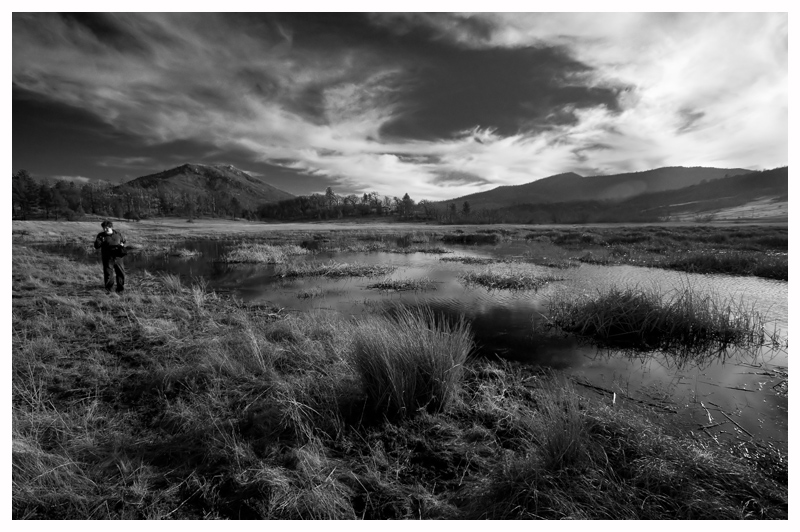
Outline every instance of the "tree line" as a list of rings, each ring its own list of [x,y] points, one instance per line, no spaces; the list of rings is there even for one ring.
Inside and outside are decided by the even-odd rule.
[[[20,170],[12,175],[12,218],[17,219],[79,219],[88,214],[136,220],[156,216],[183,216],[191,218],[197,216],[234,217],[255,218],[255,209],[245,209],[237,198],[224,190],[217,190],[196,194],[177,192],[161,186],[145,188],[138,186],[101,183],[87,183],[82,185],[61,180],[36,182],[26,170]]]
[[[177,216],[190,218],[202,216],[288,221],[341,219],[351,217],[391,217],[402,220],[428,220],[443,223],[495,223],[498,217],[494,211],[473,212],[467,200],[458,207],[454,202],[447,205],[424,200],[414,201],[407,192],[401,199],[372,192],[362,194],[338,195],[329,186],[324,194],[312,194],[260,205],[254,208],[245,208],[237,198],[223,189],[211,190],[200,193],[177,192],[162,186],[148,187],[91,182],[82,185],[65,181],[35,181],[26,170],[20,170],[12,175],[12,215],[14,219],[59,219],[74,220],[87,215],[122,218],[135,220],[153,217]]]

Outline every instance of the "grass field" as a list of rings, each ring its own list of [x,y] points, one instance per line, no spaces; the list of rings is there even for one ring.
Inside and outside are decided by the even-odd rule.
[[[12,515],[15,519],[188,518],[374,519],[557,518],[721,519],[788,518],[788,468],[786,455],[757,441],[728,447],[704,436],[681,433],[661,414],[640,407],[614,405],[581,397],[558,375],[534,372],[522,365],[473,359],[470,323],[446,320],[424,308],[354,319],[331,312],[289,313],[257,305],[247,305],[172,275],[141,275],[123,297],[103,293],[100,268],[39,250],[27,243],[80,241],[99,232],[92,224],[14,223],[12,268]],[[191,236],[220,237],[269,234],[272,244],[295,244],[324,229],[284,228],[280,239],[266,225],[184,222],[119,225],[136,244],[166,245]],[[354,240],[392,236],[388,227],[344,229]],[[329,236],[346,243],[337,226]],[[411,229],[395,226],[395,239]]]

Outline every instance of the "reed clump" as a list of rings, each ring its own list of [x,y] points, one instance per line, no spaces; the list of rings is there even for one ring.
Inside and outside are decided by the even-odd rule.
[[[353,364],[361,379],[370,406],[374,411],[387,416],[412,416],[418,411],[438,412],[448,407],[458,395],[464,364],[474,348],[470,327],[463,318],[453,323],[427,309],[412,310],[403,306],[392,316],[384,316],[367,319],[359,324],[354,336]]]
[[[661,350],[702,352],[711,348],[745,347],[780,344],[778,336],[765,330],[765,321],[759,313],[742,302],[731,299],[726,300],[711,294],[700,293],[691,288],[679,288],[664,292],[656,288],[627,287],[623,288],[613,287],[607,290],[573,299],[565,294],[556,295],[549,302],[549,326],[590,340],[602,346],[651,350]]]
[[[473,285],[482,286],[491,290],[503,289],[508,290],[537,290],[551,282],[562,280],[554,276],[547,274],[537,274],[530,271],[518,269],[496,270],[490,268],[480,272],[468,272],[461,277],[462,282],[467,285]]]
[[[428,278],[412,279],[392,279],[388,278],[379,282],[371,284],[366,287],[369,289],[373,289],[390,292],[434,290],[436,287],[435,282]]]
[[[278,271],[278,275],[282,277],[308,277],[319,276],[333,278],[358,277],[373,277],[391,274],[397,267],[390,265],[355,263],[342,263],[331,261],[327,263],[320,263],[312,262],[289,264],[285,265]]]
[[[310,251],[297,245],[281,245],[277,246],[268,244],[257,243],[255,244],[246,244],[227,253],[220,259],[221,262],[228,263],[252,263],[275,264],[284,264],[291,256],[306,255]]]
[[[683,253],[676,256],[669,256],[660,263],[661,267],[695,273],[717,273],[753,276],[788,281],[788,254],[756,251],[740,251],[729,250],[721,252],[712,253],[706,252],[695,252]]]

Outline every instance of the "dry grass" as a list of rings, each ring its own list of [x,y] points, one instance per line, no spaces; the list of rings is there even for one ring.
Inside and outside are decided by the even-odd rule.
[[[308,277],[319,276],[333,278],[358,277],[374,277],[388,274],[396,270],[395,266],[387,265],[356,263],[340,263],[333,261],[326,263],[319,263],[313,262],[289,264],[284,265],[278,270],[278,274],[282,277]]]
[[[436,316],[430,309],[413,310],[403,307],[396,311],[394,316],[368,319],[360,323],[355,332],[353,361],[363,383],[371,408],[377,412],[390,416],[410,416],[422,409],[432,412],[436,412],[446,408],[457,396],[464,364],[474,347],[469,325],[463,320],[451,324],[442,316]]]
[[[285,245],[277,246],[266,244],[246,244],[225,254],[219,261],[229,263],[252,263],[275,264],[285,264],[290,257],[301,255],[307,255],[309,251],[296,245]]]
[[[547,274],[536,274],[528,270],[511,268],[502,270],[494,270],[490,268],[479,272],[469,272],[463,275],[460,279],[467,285],[475,285],[484,287],[491,290],[503,289],[506,290],[537,290],[551,282],[562,280],[554,276]]]
[[[713,350],[725,349],[729,347],[745,347],[781,344],[778,336],[765,330],[765,322],[760,314],[740,301],[721,298],[712,294],[700,293],[689,287],[663,292],[656,287],[649,288],[631,287],[620,289],[615,287],[606,291],[573,299],[569,295],[559,294],[549,301],[549,325],[605,346],[652,350],[657,349],[701,355]]]

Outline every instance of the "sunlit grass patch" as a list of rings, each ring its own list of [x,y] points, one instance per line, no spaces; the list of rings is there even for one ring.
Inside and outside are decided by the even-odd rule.
[[[478,257],[466,256],[456,256],[452,257],[443,257],[439,259],[444,262],[455,262],[473,265],[485,265],[492,264],[511,263],[516,261],[514,259],[506,258]]]
[[[368,285],[367,288],[385,291],[415,291],[434,290],[436,287],[434,281],[428,278],[414,279],[387,279]]]
[[[282,245],[278,246],[267,244],[247,244],[225,254],[220,260],[226,263],[251,263],[282,264],[286,262],[289,257],[308,254],[309,250],[303,248],[297,245]]]
[[[445,409],[455,398],[460,387],[463,365],[474,348],[470,326],[462,319],[453,323],[427,309],[400,308],[394,316],[371,317],[360,322],[354,332],[353,364],[361,378],[368,399],[368,403],[376,412],[388,415],[411,416],[421,409],[433,412]]]
[[[632,348],[644,350],[664,349],[677,350],[688,349],[702,351],[710,348],[745,347],[779,343],[777,335],[766,332],[764,318],[753,309],[745,306],[743,302],[698,292],[691,288],[679,288],[663,293],[657,288],[627,287],[623,289],[614,287],[606,291],[574,298],[565,294],[557,294],[549,302],[549,325],[605,346]]]
[[[546,285],[551,282],[562,280],[552,275],[544,274],[536,274],[529,271],[518,269],[494,270],[490,268],[480,272],[468,272],[460,277],[463,282],[468,285],[476,285],[490,289],[525,290],[536,290]]]
[[[339,263],[331,261],[327,263],[317,263],[313,262],[289,264],[283,266],[278,273],[281,277],[303,277],[320,276],[334,278],[357,277],[374,277],[388,274],[394,271],[397,267],[390,265],[367,264],[361,263]]]

